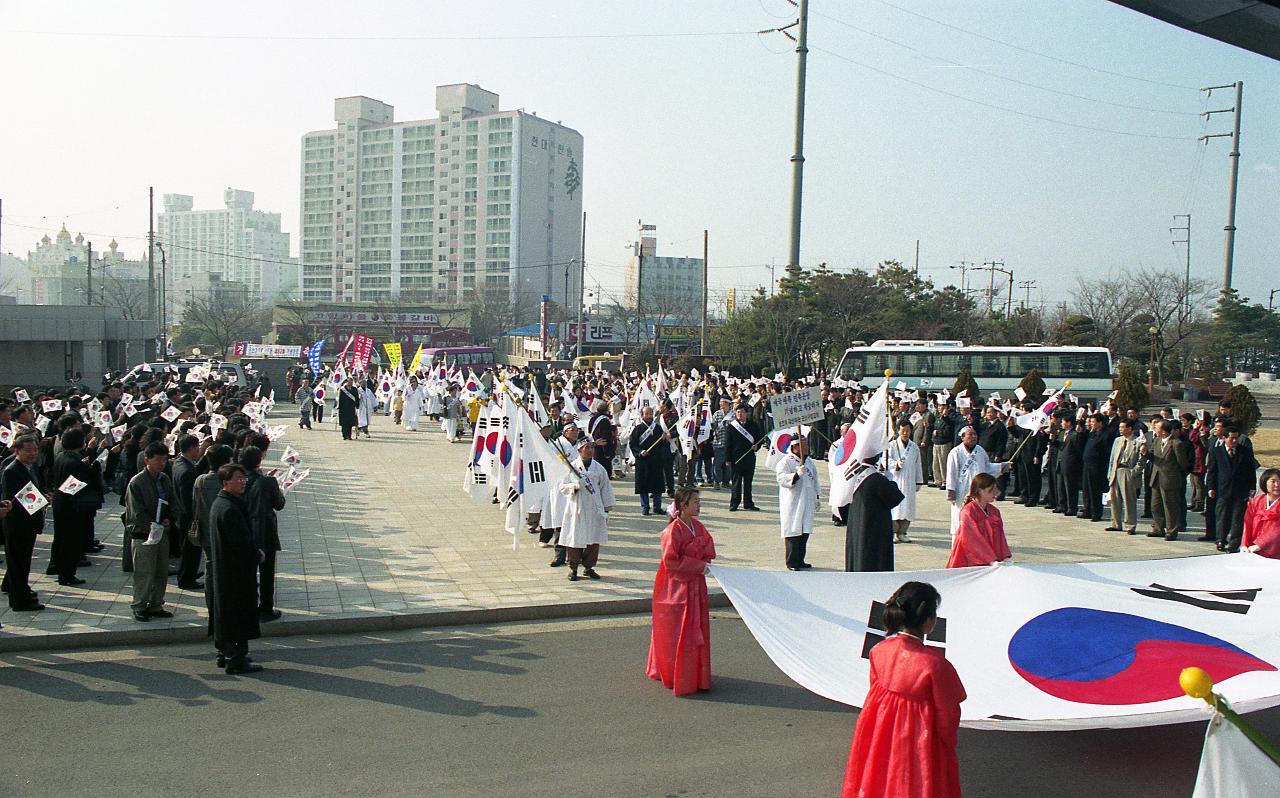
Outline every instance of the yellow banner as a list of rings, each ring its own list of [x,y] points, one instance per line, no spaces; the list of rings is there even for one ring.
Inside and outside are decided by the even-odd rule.
[[[390,363],[390,367],[393,371],[398,367],[402,360],[402,348],[400,342],[390,343],[382,345],[388,356]]]
[[[422,355],[423,345],[420,344],[416,353],[412,360],[408,370],[408,374],[415,374],[419,368]]]

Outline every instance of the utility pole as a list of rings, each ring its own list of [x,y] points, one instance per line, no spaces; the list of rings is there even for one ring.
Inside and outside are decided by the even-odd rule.
[[[1174,220],[1185,219],[1187,223],[1182,227],[1170,227],[1170,233],[1184,232],[1186,235],[1185,239],[1173,239],[1173,245],[1186,244],[1185,272],[1184,281],[1184,301],[1183,305],[1184,323],[1190,319],[1191,312],[1190,307],[1190,272],[1191,250],[1191,212],[1174,215]]]
[[[994,317],[994,274],[998,271],[1009,277],[1009,290],[1010,296],[1006,302],[1006,317],[1011,309],[1010,301],[1013,287],[1013,271],[1004,268],[1004,261],[998,261],[992,260],[982,264],[989,272],[988,305],[988,318]]]
[[[950,265],[949,268],[953,270],[957,268],[961,270],[961,287],[962,295],[967,298],[968,294],[967,281],[967,271],[977,264],[970,262],[962,261],[957,264]]]
[[[1024,288],[1026,292],[1022,307],[1025,311],[1030,305],[1030,293],[1032,288],[1036,286],[1036,280],[1025,280],[1018,283],[1018,288]]]
[[[1231,291],[1235,232],[1235,220],[1240,150],[1241,107],[1243,85],[1242,81],[1237,81],[1232,84],[1202,88],[1211,97],[1213,90],[1234,89],[1235,101],[1233,108],[1206,111],[1201,115],[1209,119],[1213,114],[1224,113],[1233,113],[1233,133],[1205,134],[1198,138],[1203,141],[1213,138],[1231,136],[1232,146],[1229,154],[1230,166],[1230,178],[1228,189],[1227,221],[1225,226],[1224,255],[1222,293],[1225,297]]]
[[[582,228],[579,258],[580,269],[579,282],[577,338],[577,356],[582,356],[583,342],[585,337],[583,316],[584,308],[584,298],[583,293],[585,281],[585,257],[586,225],[587,215],[584,210],[582,218]],[[568,294],[568,288],[566,284],[566,299]]]
[[[919,263],[920,241],[918,238],[916,241],[915,250],[914,273],[917,278],[919,274]]]
[[[155,279],[154,248],[155,244],[154,223],[154,187],[149,187],[148,255],[148,278],[147,307],[148,319],[153,321],[157,320],[155,302]]]
[[[160,331],[161,351],[158,359],[167,361],[168,357],[167,310],[167,255],[163,246],[157,242],[156,246],[160,249],[161,259],[161,274],[159,299],[160,303]]]
[[[704,229],[703,264],[702,307],[701,326],[700,349],[699,354],[703,356],[707,355],[708,323],[708,262],[709,238],[708,230]]]
[[[87,256],[86,275],[87,279],[86,292],[86,305],[91,306],[93,303],[92,259],[93,255],[92,241],[86,242],[87,252]]]
[[[1274,297],[1276,293],[1280,292],[1280,289],[1271,289],[1269,295],[1268,310],[1273,310],[1273,303]]]
[[[794,152],[791,159],[792,167],[791,225],[789,259],[787,271],[792,280],[791,289],[794,295],[798,290],[798,280],[800,269],[801,218],[803,171],[804,158],[803,153],[806,72],[807,62],[807,34],[808,0],[798,0],[798,29],[796,39],[797,73],[795,112]],[[790,36],[784,29],[784,34]]]

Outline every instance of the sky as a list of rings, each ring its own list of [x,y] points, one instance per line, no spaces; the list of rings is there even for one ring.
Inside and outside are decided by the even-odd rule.
[[[221,207],[224,187],[252,190],[258,208],[279,212],[298,252],[300,137],[306,131],[332,127],[333,98],[363,94],[394,105],[396,120],[434,118],[434,86],[469,81],[499,94],[502,108],[525,108],[582,132],[588,290],[600,283],[604,302],[621,297],[626,259],[638,220],[658,225],[659,255],[701,256],[703,229],[708,230],[712,305],[734,287],[740,302],[788,261],[796,62],[793,44],[780,34],[755,32],[789,24],[796,11],[786,0],[544,0],[540,3],[272,0],[193,3],[180,0],[0,0],[0,148],[3,251],[21,255],[64,223],[102,248],[112,236],[131,257],[144,249],[148,192],[193,194],[197,208]],[[1199,116],[1234,104],[1231,92],[1202,93],[1199,88],[1244,80],[1234,285],[1258,302],[1280,285],[1280,64],[1099,0],[1047,3],[1031,0],[811,0],[801,265],[846,270],[894,258],[913,265],[918,239],[920,271],[939,284],[960,284],[959,262],[1002,261],[1037,304],[1067,301],[1076,281],[1135,267],[1182,271],[1185,251],[1173,242],[1174,214],[1192,213],[1192,276],[1221,282],[1230,139],[1195,140],[1204,133],[1230,132],[1230,115]]]

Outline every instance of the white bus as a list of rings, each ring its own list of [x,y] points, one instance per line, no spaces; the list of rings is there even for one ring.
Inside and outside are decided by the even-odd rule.
[[[887,368],[892,371],[891,385],[903,381],[911,388],[932,392],[951,389],[961,370],[967,367],[984,395],[998,391],[1009,398],[1027,372],[1035,367],[1048,388],[1059,388],[1069,379],[1072,383],[1069,392],[1082,397],[1105,397],[1114,389],[1111,355],[1106,347],[1050,346],[1031,344],[1023,346],[966,346],[962,341],[878,340],[867,346],[858,342],[846,349],[834,376],[846,380],[855,380],[877,386]]]

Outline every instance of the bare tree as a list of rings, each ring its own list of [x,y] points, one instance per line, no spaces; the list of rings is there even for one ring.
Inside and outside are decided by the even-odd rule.
[[[270,328],[271,318],[270,307],[262,305],[257,299],[242,292],[218,292],[206,297],[192,297],[187,303],[176,339],[183,345],[200,344],[210,344],[220,352],[219,358],[225,359],[235,341],[260,338]]]
[[[1076,288],[1072,292],[1072,311],[1093,320],[1098,344],[1115,352],[1127,350],[1129,343],[1130,321],[1139,310],[1140,298],[1135,290],[1132,277],[1123,270],[1117,275],[1109,275],[1102,279],[1078,276]]]
[[[1149,326],[1155,328],[1156,377],[1161,383],[1165,381],[1170,355],[1177,354],[1185,379],[1189,363],[1194,359],[1197,347],[1204,339],[1203,330],[1209,318],[1208,310],[1216,293],[1207,281],[1196,278],[1187,283],[1183,276],[1175,273],[1143,269],[1133,274],[1129,280],[1138,315],[1148,321]]]
[[[103,306],[121,308],[124,319],[131,320],[145,319],[147,315],[147,289],[145,281],[134,279],[123,279],[113,275],[103,274],[99,300]]]

